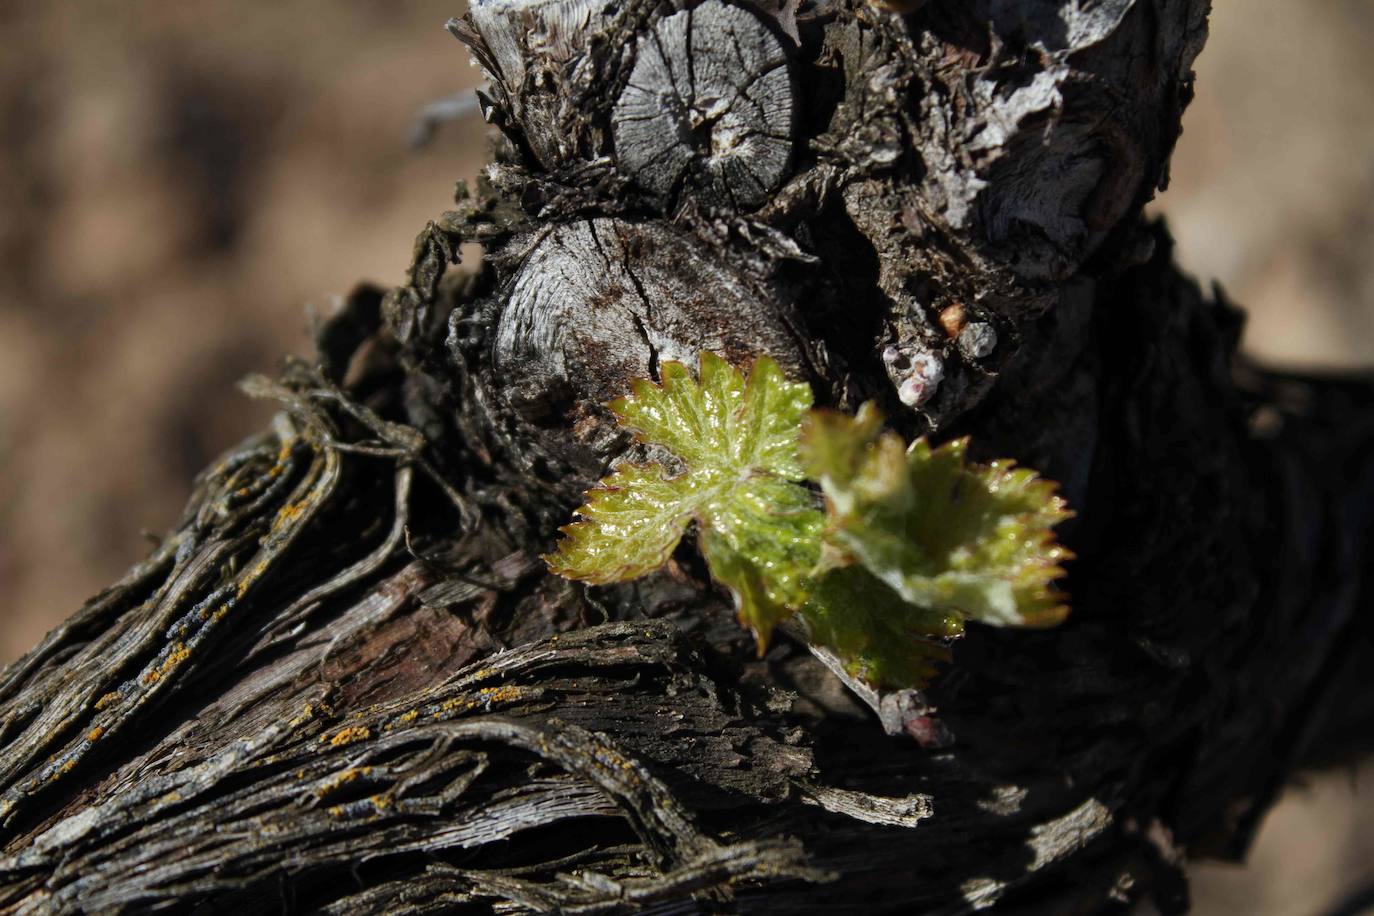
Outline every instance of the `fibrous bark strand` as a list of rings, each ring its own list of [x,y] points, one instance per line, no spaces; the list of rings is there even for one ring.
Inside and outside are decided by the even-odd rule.
[[[182,523],[147,560],[0,676],[0,911],[67,912],[199,905],[240,910],[280,906],[336,912],[555,911],[965,912],[1007,901],[1061,912],[1153,895],[1165,911],[1187,905],[1178,865],[1184,850],[1235,855],[1294,766],[1344,750],[1336,730],[1367,721],[1366,586],[1374,496],[1370,383],[1235,373],[1238,313],[1177,274],[1165,232],[1138,217],[1164,171],[1205,29],[1206,2],[935,0],[899,11],[855,2],[760,4],[482,0],[453,28],[489,73],[484,111],[503,136],[481,183],[420,234],[406,283],[388,295],[362,288],[320,332],[318,359],[250,387],[283,403],[283,420],[205,472]],[[881,695],[835,673],[793,635],[759,659],[691,550],[637,584],[592,590],[549,576],[540,560],[582,489],[630,447],[609,425],[601,404],[668,358],[692,363],[703,348],[739,361],[768,352],[835,406],[876,397],[903,433],[972,434],[975,449],[1015,457],[1059,480],[1079,516],[1068,531],[1074,613],[1062,628],[1028,634],[972,629],[930,690]],[[463,242],[485,246],[478,270],[451,271]]]

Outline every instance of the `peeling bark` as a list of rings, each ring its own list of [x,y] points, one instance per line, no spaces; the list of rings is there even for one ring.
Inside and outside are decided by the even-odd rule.
[[[1374,387],[1369,380],[1281,377],[1236,360],[1240,314],[1176,272],[1164,228],[1143,223],[1139,210],[1164,175],[1206,26],[1203,0],[932,0],[903,13],[853,2],[763,5],[485,1],[453,25],[492,79],[482,107],[503,138],[478,188],[420,234],[406,284],[388,293],[360,288],[320,331],[317,358],[248,388],[283,405],[280,421],[202,474],[182,522],[149,557],[0,677],[0,912],[65,912],[187,908],[348,912],[963,912],[998,905],[1053,912],[1096,911],[1151,895],[1165,912],[1186,907],[1183,855],[1241,855],[1261,815],[1295,767],[1357,751],[1345,736],[1369,733],[1369,530],[1374,508]],[[968,435],[985,453],[1012,455],[1060,481],[1080,517],[1068,529],[1074,614],[1062,628],[1025,634],[973,628],[931,689],[880,695],[855,689],[793,636],[759,659],[688,548],[662,573],[627,586],[590,590],[547,575],[539,559],[585,486],[632,446],[614,432],[601,405],[629,379],[705,347],[738,359],[769,352],[836,406],[877,398],[903,434]],[[485,247],[477,268],[452,271],[462,242]]]

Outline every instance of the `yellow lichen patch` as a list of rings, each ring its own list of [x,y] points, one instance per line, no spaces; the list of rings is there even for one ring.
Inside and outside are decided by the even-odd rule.
[[[86,737],[89,742],[94,742],[100,739],[104,733],[104,728],[97,726],[89,731]]]
[[[498,702],[502,703],[511,702],[523,696],[524,691],[519,687],[511,685],[506,686],[482,688],[478,691],[479,697],[487,704]]]
[[[420,713],[418,709],[412,709],[398,716],[395,721],[391,722],[386,725],[387,731],[400,725],[408,724],[414,721],[419,717]]]
[[[179,642],[173,645],[172,650],[167,657],[157,668],[145,673],[142,679],[144,684],[150,685],[155,683],[190,657],[191,653],[189,648]]]
[[[466,712],[477,707],[479,703],[476,699],[469,696],[465,696],[447,700],[441,704],[433,714],[433,718],[442,719],[452,714]]]
[[[224,618],[228,613],[230,609],[230,605],[226,603],[221,605],[213,611],[208,608],[204,608],[197,614],[203,622],[211,619],[218,621]]]
[[[371,738],[371,729],[366,726],[349,726],[340,730],[329,739],[330,746],[339,747]]]
[[[55,782],[73,770],[76,764],[76,759],[69,759],[59,766],[52,774],[49,778],[49,782]]]
[[[525,696],[526,692],[523,688],[512,685],[481,688],[474,694],[467,694],[444,701],[432,715],[436,719],[442,719],[448,716],[468,712],[480,708],[489,711],[493,704],[504,704],[512,702]]]
[[[287,725],[293,728],[305,723],[314,717],[315,711],[315,707],[313,703],[306,703],[300,714],[293,718]]]
[[[279,511],[272,527],[276,529],[291,523],[297,520],[305,513],[307,506],[304,502],[284,505]]]
[[[605,766],[627,772],[633,771],[633,764],[619,753],[605,746],[597,746],[594,752],[594,759]]]
[[[122,697],[118,691],[111,691],[101,696],[95,703],[95,709],[102,710],[118,700]]]
[[[378,813],[382,812],[393,806],[394,800],[388,792],[371,796],[368,799]]]
[[[235,600],[242,599],[255,580],[259,578],[265,573],[269,565],[269,560],[262,560],[255,565],[248,573],[245,577],[240,580],[236,589]]]
[[[318,790],[321,795],[330,793],[372,772],[372,767],[360,767],[343,770],[332,778],[320,785]]]
[[[342,818],[345,814],[345,807],[342,805],[335,805],[327,809],[327,813],[336,818]]]

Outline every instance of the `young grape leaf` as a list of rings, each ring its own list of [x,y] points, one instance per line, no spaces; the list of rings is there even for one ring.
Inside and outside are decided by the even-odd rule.
[[[1006,460],[983,465],[966,463],[966,438],[932,449],[923,437],[906,448],[896,434],[881,432],[881,417],[868,406],[855,418],[827,411],[813,411],[804,429],[802,454],[809,474],[819,480],[827,499],[826,565],[833,569],[858,563],[910,604],[943,615],[943,626],[956,633],[966,618],[1003,626],[1048,626],[1061,622],[1069,610],[1052,583],[1065,573],[1061,563],[1072,556],[1056,542],[1051,528],[1071,515],[1053,483]]]
[[[681,362],[665,362],[661,367],[661,385],[637,379],[630,395],[608,405],[624,427],[633,431],[640,442],[665,449],[681,461],[684,470],[674,476],[663,464],[622,465],[592,490],[578,512],[582,520],[561,529],[565,536],[554,553],[545,558],[553,573],[594,584],[626,581],[650,573],[665,564],[692,521],[698,524],[702,551],[714,578],[732,590],[742,624],[754,631],[761,652],[774,625],[794,613],[805,601],[809,573],[818,561],[824,517],[813,493],[797,483],[803,475],[798,454],[798,432],[812,400],[809,385],[787,381],[776,361],[763,356],[755,361],[747,379],[717,355],[702,353],[698,381]]]
[[[861,565],[851,565],[830,570],[818,580],[800,614],[811,642],[827,647],[840,657],[850,674],[875,686],[899,688],[924,685],[937,673],[937,663],[949,660],[950,650],[941,640],[963,634],[962,621],[941,612],[910,604]]]
[[[873,405],[864,405],[855,417],[810,408],[809,386],[788,382],[772,359],[757,359],[747,378],[714,354],[702,353],[698,379],[681,363],[664,363],[661,384],[636,380],[631,395],[608,406],[640,442],[672,453],[674,471],[660,463],[622,465],[592,491],[548,563],[555,573],[595,584],[627,581],[665,565],[691,523],[697,526],[701,551],[714,578],[732,590],[742,623],[755,633],[761,653],[775,624],[799,612],[812,641],[836,651],[852,674],[880,687],[904,687],[928,682],[969,618],[1000,625],[1040,626],[1058,623],[1068,611],[1054,585],[1069,554],[1055,542],[1051,528],[1070,514],[1050,482],[1004,461],[983,465],[966,463],[964,439],[933,449],[922,438],[908,448],[896,434],[882,432],[883,418]],[[819,482],[826,501],[823,513],[813,492],[799,483],[806,475]]]

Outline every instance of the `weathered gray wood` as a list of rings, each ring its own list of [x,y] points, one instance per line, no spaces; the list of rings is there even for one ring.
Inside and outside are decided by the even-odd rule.
[[[755,208],[783,181],[790,166],[793,127],[794,91],[784,49],[775,34],[753,13],[717,0],[708,0],[703,5],[663,18],[637,40],[634,66],[612,112],[616,157],[619,167],[664,201],[681,192],[698,194],[708,201],[725,201],[737,208]]]
[[[772,355],[795,375],[805,370],[799,318],[781,305],[776,290],[736,272],[704,250],[701,242],[666,225],[603,218],[574,222],[540,230],[512,242],[513,274],[492,343],[492,363],[505,381],[502,394],[526,415],[557,417],[581,404],[601,404],[623,393],[634,378],[656,378],[661,362],[672,359],[694,367],[701,352],[709,350],[741,363],[759,352]],[[579,435],[595,424],[589,416],[574,428]]]
[[[485,111],[504,137],[478,188],[420,234],[406,283],[386,296],[361,289],[320,333],[320,358],[250,388],[281,401],[288,417],[205,473],[182,523],[148,560],[0,676],[0,913],[181,908],[347,912],[964,912],[1001,903],[1048,912],[1087,911],[1150,894],[1166,912],[1186,906],[1183,853],[1238,855],[1283,781],[1314,754],[1335,760],[1370,723],[1364,633],[1374,512],[1374,383],[1234,373],[1239,318],[1172,268],[1167,235],[1138,211],[1163,173],[1206,24],[1204,0],[933,0],[898,11],[871,4],[487,2],[454,27],[493,79]],[[700,347],[738,358],[769,351],[835,405],[877,397],[901,432],[967,433],[986,454],[1012,455],[1060,480],[1074,508],[1071,620],[1050,632],[971,631],[929,690],[879,695],[839,676],[793,637],[759,660],[689,548],[664,572],[627,586],[592,590],[547,575],[539,558],[586,485],[626,451],[600,404],[664,358],[692,360]],[[761,111],[785,73],[792,116],[786,169],[737,181],[704,145],[668,148],[668,184],[623,154],[665,136],[649,83],[706,115]],[[486,248],[478,270],[448,271],[465,241]],[[728,71],[734,61],[771,61],[753,84]],[[696,27],[732,42],[701,46]]]

